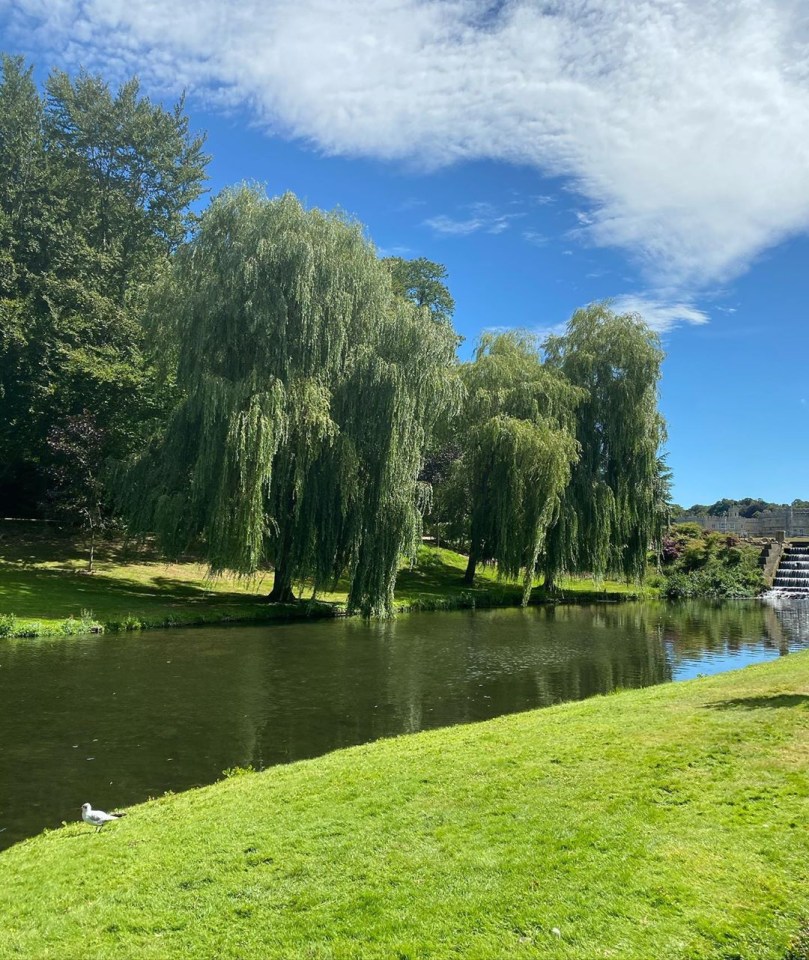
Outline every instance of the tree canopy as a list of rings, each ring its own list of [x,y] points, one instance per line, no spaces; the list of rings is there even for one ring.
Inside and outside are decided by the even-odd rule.
[[[560,572],[589,572],[599,577],[609,572],[642,579],[649,545],[660,536],[666,513],[660,503],[668,494],[664,465],[659,460],[659,449],[665,435],[664,423],[657,407],[657,388],[663,356],[658,336],[635,314],[617,315],[602,303],[575,311],[563,335],[548,337],[544,344],[548,366],[584,392],[576,411],[575,436],[582,452],[562,498],[559,516],[548,537],[544,564],[548,579]]]
[[[195,237],[176,253],[172,272],[152,306],[157,335],[176,353],[176,383],[183,396],[165,434],[134,467],[129,511],[140,530],[156,530],[168,550],[175,552],[199,537],[212,568],[252,574],[268,562],[276,569],[272,600],[290,600],[293,582],[310,577],[318,590],[346,572],[349,576],[349,609],[385,615],[391,611],[396,573],[402,552],[414,549],[420,527],[417,481],[424,448],[435,420],[449,413],[457,394],[453,331],[393,293],[389,275],[358,225],[339,214],[304,209],[292,195],[270,200],[258,189],[245,187],[224,192],[206,209]]]
[[[50,428],[92,409],[109,453],[121,456],[140,445],[164,403],[144,349],[140,310],[143,291],[165,270],[169,255],[182,240],[193,219],[189,205],[200,195],[205,177],[203,138],[191,135],[181,102],[168,110],[140,96],[137,81],[131,79],[115,93],[99,78],[83,72],[73,78],[59,71],[53,72],[41,97],[22,58],[4,56],[0,84],[0,394],[4,414],[0,421],[0,483],[9,498],[31,494],[25,508],[31,509],[44,491],[51,457],[47,439]]]
[[[390,271],[394,293],[421,307],[425,307],[435,321],[451,324],[455,308],[455,302],[446,284],[447,270],[444,265],[422,258],[409,260],[398,257],[389,257],[382,261]]]
[[[478,561],[495,561],[502,576],[523,575],[526,601],[548,528],[556,519],[560,498],[569,481],[571,469],[579,454],[574,434],[575,410],[582,397],[558,372],[543,365],[535,338],[519,330],[500,334],[483,334],[472,362],[462,368],[462,378],[466,391],[459,432],[463,455],[456,463],[454,481],[462,493],[457,499],[468,519],[470,550],[466,578],[471,584]]]
[[[224,191],[198,219],[192,210],[205,181],[204,138],[191,134],[182,101],[167,109],[143,96],[133,78],[114,91],[97,75],[53,72],[40,93],[23,58],[2,57],[0,93],[0,500],[9,512],[35,513],[47,503],[96,531],[107,514],[105,471],[110,458],[128,464],[121,502],[137,531],[156,532],[169,553],[200,547],[214,569],[250,574],[272,565],[275,601],[291,599],[294,584],[307,579],[319,591],[344,574],[350,578],[349,609],[388,614],[400,556],[416,551],[423,513],[435,505],[436,531],[470,545],[468,581],[480,562],[494,562],[503,577],[523,576],[526,599],[538,567],[549,580],[563,571],[642,576],[647,549],[671,518],[670,473],[660,453],[665,428],[656,406],[662,355],[658,339],[637,315],[617,315],[603,304],[576,311],[564,334],[539,342],[525,331],[483,335],[471,362],[458,365],[446,266],[424,258],[378,258],[361,225],[340,214],[305,209],[291,194],[273,200],[251,186]],[[749,498],[702,509],[721,513],[737,502],[745,515],[769,506]]]
[[[767,510],[784,510],[790,507],[797,508],[804,508],[809,507],[809,501],[796,498],[790,504],[765,501],[761,498],[746,497],[741,499],[723,498],[709,505],[695,504],[681,512],[705,516],[725,516],[731,508],[738,507],[740,517],[751,518]]]

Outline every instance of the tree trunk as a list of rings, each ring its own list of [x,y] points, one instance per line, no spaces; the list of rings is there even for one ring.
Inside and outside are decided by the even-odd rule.
[[[474,580],[478,558],[476,549],[472,548],[470,551],[467,567],[463,579],[463,583],[470,586],[474,584]]]
[[[90,529],[90,549],[88,567],[88,573],[91,574],[94,572],[94,557],[95,535],[95,527],[91,522]]]
[[[555,592],[556,588],[553,574],[546,574],[544,580],[544,589],[547,594],[551,594]]]
[[[274,582],[272,590],[268,596],[269,603],[291,603],[296,601],[291,585],[291,578],[287,570],[282,566],[275,568],[274,577]]]

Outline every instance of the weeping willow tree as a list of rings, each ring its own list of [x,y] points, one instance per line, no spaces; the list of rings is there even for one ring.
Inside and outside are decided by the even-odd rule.
[[[575,432],[582,453],[563,496],[558,519],[547,538],[544,562],[547,585],[559,572],[589,572],[600,578],[608,572],[637,580],[643,577],[649,546],[659,534],[663,513],[660,500],[666,496],[665,484],[661,485],[659,449],[664,437],[664,422],[657,409],[657,388],[663,356],[658,336],[635,314],[617,315],[604,304],[595,304],[574,313],[563,336],[550,336],[543,345],[547,364],[584,391],[584,399],[577,408]]]
[[[478,345],[473,361],[461,370],[465,391],[461,436],[462,457],[457,461],[452,481],[456,497],[465,503],[470,549],[465,581],[472,584],[478,562],[495,561],[502,576],[524,578],[524,603],[528,600],[535,571],[549,526],[556,520],[561,496],[568,482],[579,451],[574,435],[576,406],[581,394],[557,372],[542,364],[535,338],[525,332],[513,331],[497,335],[485,334]]]
[[[212,571],[232,570],[248,576],[270,563],[275,573],[271,601],[292,600],[294,583],[307,577],[319,590],[347,572],[350,581],[349,608],[370,615],[389,614],[401,553],[414,550],[421,527],[416,483],[424,447],[435,419],[446,415],[457,392],[452,328],[432,322],[427,312],[392,294],[389,273],[376,257],[360,226],[339,214],[304,209],[292,195],[271,200],[254,188],[227,190],[206,210],[195,238],[180,251],[153,311],[155,328],[166,347],[182,399],[164,434],[134,466],[130,474],[128,513],[136,530],[155,531],[168,553],[176,553],[193,541],[202,541]]]

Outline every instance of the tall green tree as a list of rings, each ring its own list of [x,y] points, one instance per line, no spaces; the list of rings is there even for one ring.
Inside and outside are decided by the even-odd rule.
[[[103,459],[104,441],[103,433],[98,429],[93,415],[86,410],[81,415],[69,417],[66,423],[52,428],[48,436],[48,444],[54,457],[49,470],[51,482],[48,492],[49,505],[55,514],[78,523],[87,536],[89,552],[87,572],[94,573],[94,556],[97,539],[107,523],[104,509],[105,493],[103,479],[105,468]]]
[[[542,363],[536,339],[526,332],[513,331],[497,335],[483,334],[472,362],[463,367],[462,378],[466,392],[459,433],[464,454],[455,464],[455,502],[465,503],[470,549],[465,581],[472,584],[478,562],[495,561],[502,576],[523,576],[525,603],[528,599],[537,563],[543,549],[548,528],[556,520],[561,499],[579,452],[574,435],[576,407],[582,397],[560,374]]]
[[[203,154],[204,136],[191,134],[181,100],[168,109],[141,96],[138,79],[132,77],[113,93],[104,79],[83,71],[73,78],[61,71],[53,71],[48,80],[44,128],[49,152],[57,159],[63,187],[63,215],[85,242],[82,253],[94,268],[103,262],[103,274],[95,279],[95,289],[110,300],[124,305],[132,286],[153,279],[168,255],[182,242],[195,219],[190,206],[201,193],[208,158]]]
[[[22,58],[2,55],[0,85],[0,500],[4,484],[27,485],[30,480],[23,451],[30,451],[34,447],[32,421],[35,370],[25,362],[31,341],[38,333],[32,318],[33,291],[30,277],[42,271],[45,260],[43,237],[47,232],[50,211],[43,126],[43,104],[32,78],[32,69],[26,66]],[[45,442],[45,433],[38,435],[40,450]]]
[[[661,485],[659,450],[665,435],[665,424],[658,410],[658,385],[663,354],[658,337],[637,314],[617,315],[605,304],[595,304],[575,312],[562,336],[550,336],[543,345],[548,365],[585,393],[577,409],[574,432],[582,453],[562,498],[560,514],[547,539],[544,563],[548,583],[560,572],[589,572],[600,578],[609,572],[636,579],[643,578],[649,546],[660,534],[665,512],[661,508],[661,498],[665,498],[665,485]]]
[[[232,569],[248,575],[270,563],[275,569],[272,601],[291,600],[293,583],[310,577],[318,590],[346,572],[350,580],[349,608],[373,615],[390,613],[397,568],[403,551],[414,551],[420,529],[416,484],[425,445],[435,420],[447,414],[456,392],[453,331],[392,293],[390,279],[358,225],[337,214],[305,209],[291,194],[273,200],[247,187],[225,192],[206,210],[195,238],[177,253],[172,273],[153,309],[158,337],[176,348],[176,381],[184,396],[164,436],[133,469],[130,513],[137,529],[156,530],[171,553],[199,537],[213,570]]]
[[[0,396],[4,408],[0,423],[0,485],[9,497],[29,490],[28,510],[46,486],[51,456],[47,441],[49,430],[88,409],[94,412],[110,454],[122,455],[141,443],[149,423],[159,417],[163,399],[144,349],[141,307],[144,291],[166,270],[169,257],[193,221],[190,205],[202,192],[206,161],[202,138],[191,134],[180,103],[168,110],[142,96],[134,79],[114,92],[100,79],[83,72],[74,78],[56,70],[49,78],[44,98],[38,94],[30,70],[20,58],[4,57],[0,87],[0,219]]]
[[[390,273],[394,294],[426,310],[435,322],[451,325],[455,307],[455,302],[446,283],[448,274],[444,265],[422,258],[410,260],[398,257],[391,257],[381,260]],[[455,433],[457,425],[453,419],[438,425],[425,456],[425,463],[420,476],[420,481],[428,494],[430,519],[435,523],[434,530],[440,536],[445,497],[441,489],[447,480],[451,464],[461,454]],[[456,335],[456,345],[464,339]]]
[[[389,257],[382,261],[390,271],[394,293],[421,307],[425,307],[435,321],[451,324],[455,308],[455,302],[446,283],[448,274],[445,266],[422,257],[410,260],[398,257]]]

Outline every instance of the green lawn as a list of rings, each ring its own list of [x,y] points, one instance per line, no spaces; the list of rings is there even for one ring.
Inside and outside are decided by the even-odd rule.
[[[211,580],[204,565],[197,562],[167,563],[149,546],[126,546],[119,542],[105,544],[98,550],[95,574],[86,574],[86,557],[82,545],[69,536],[18,533],[5,533],[0,543],[0,615],[15,615],[14,633],[38,634],[64,632],[66,619],[71,633],[80,631],[83,611],[87,613],[85,628],[91,620],[109,629],[125,629],[179,623],[187,624],[231,620],[268,620],[310,615],[332,615],[340,611],[346,599],[346,584],[340,584],[336,592],[320,596],[321,604],[268,605],[265,599],[272,586],[272,573],[250,579],[224,576]],[[472,589],[461,582],[467,559],[448,550],[423,547],[416,567],[404,566],[397,581],[396,600],[400,609],[429,609],[473,605],[516,605],[521,601],[521,585],[499,582],[493,569],[483,569]],[[590,599],[596,596],[637,594],[639,589],[613,582],[597,592],[591,580],[571,580],[562,584],[568,594]],[[305,598],[312,595],[304,586],[300,594]]]
[[[0,853],[0,956],[89,960],[96,958],[324,958],[434,958],[621,958],[625,960],[781,960],[806,954],[785,952],[809,917],[809,783],[809,652],[722,676],[628,692],[490,721],[384,741],[147,802],[98,834],[76,822]]]

